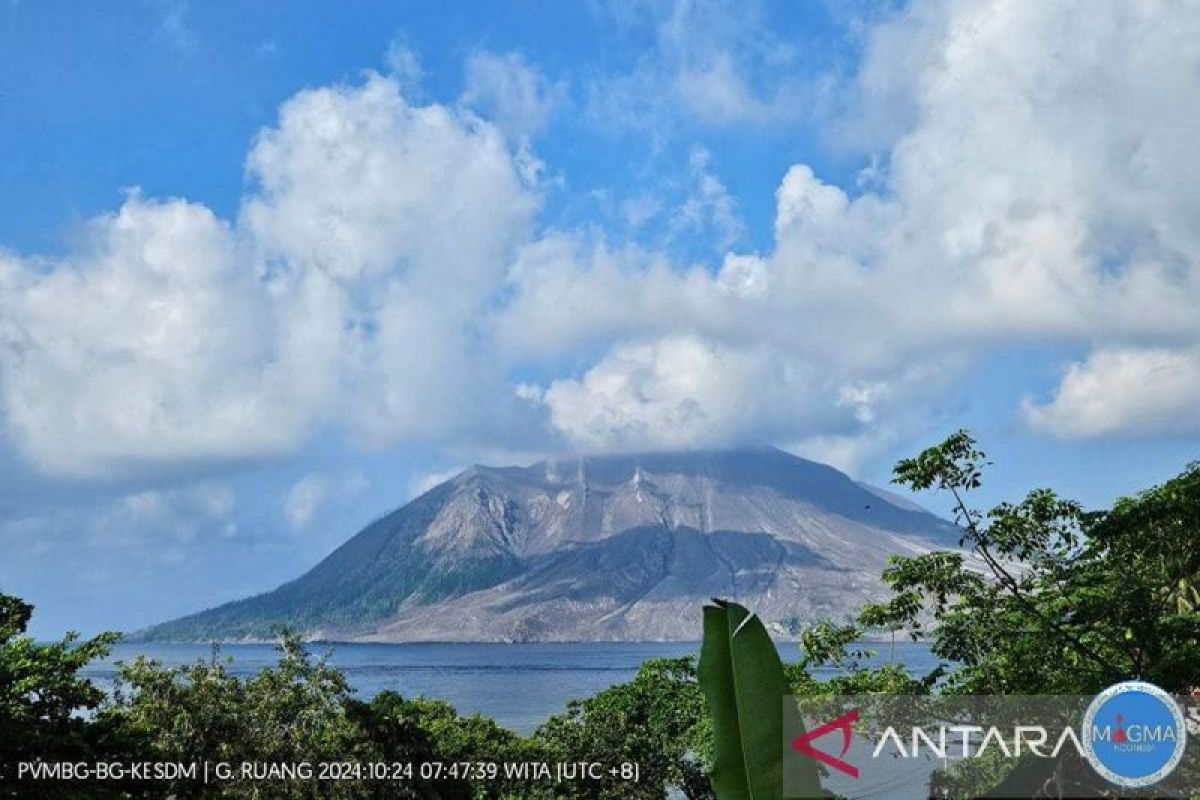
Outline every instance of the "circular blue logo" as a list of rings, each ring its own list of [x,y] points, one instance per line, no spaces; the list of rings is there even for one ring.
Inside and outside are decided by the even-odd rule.
[[[1182,757],[1186,743],[1186,728],[1182,711],[1173,697],[1155,685],[1139,681],[1126,681],[1109,687],[1092,701],[1084,716],[1082,742],[1085,756],[1093,768],[1108,781],[1119,786],[1133,788],[1150,786],[1162,780],[1174,770]]]

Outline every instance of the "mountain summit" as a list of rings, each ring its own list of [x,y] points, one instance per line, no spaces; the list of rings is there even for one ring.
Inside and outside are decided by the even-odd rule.
[[[864,602],[886,595],[879,577],[889,555],[958,547],[957,527],[888,493],[858,484],[836,469],[769,448],[552,459],[526,467],[472,467],[366,527],[303,576],[272,591],[156,626],[141,633],[146,638],[184,640],[264,638],[282,624],[313,638],[372,641],[698,640],[701,603],[715,596],[737,599],[757,611],[766,622],[785,630],[799,622],[843,617]]]

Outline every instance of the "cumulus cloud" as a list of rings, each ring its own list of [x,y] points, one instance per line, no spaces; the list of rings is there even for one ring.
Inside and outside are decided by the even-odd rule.
[[[158,201],[131,194],[119,211],[92,221],[87,246],[59,261],[0,255],[0,396],[11,437],[36,465],[49,472],[84,475],[136,472],[156,464],[258,458],[295,450],[323,422],[337,422],[376,446],[410,435],[436,436],[462,429],[472,412],[470,390],[504,382],[472,343],[474,319],[502,279],[509,252],[527,233],[537,200],[519,179],[513,155],[494,126],[442,106],[410,106],[393,80],[370,74],[361,85],[306,90],[282,105],[278,125],[261,131],[246,161],[252,189],[236,222],[223,221],[202,205],[178,199]]]
[[[337,325],[308,326],[309,344],[334,354],[339,369],[348,374],[342,412],[363,442],[380,444],[411,436],[435,436],[459,428],[473,415],[471,393],[486,385],[499,392],[503,380],[471,341],[474,319],[502,278],[510,249],[526,237],[537,200],[519,179],[514,156],[495,127],[440,106],[410,107],[391,80],[373,75],[361,88],[338,87],[304,92],[283,105],[279,126],[262,133],[248,159],[248,170],[262,188],[245,204],[243,223],[270,260],[278,260],[290,280],[314,286],[315,303],[337,309]],[[321,337],[335,337],[340,344],[328,348]]]
[[[669,448],[726,440],[738,424],[753,418],[741,404],[759,390],[759,383],[773,373],[760,354],[723,351],[694,338],[678,337],[641,345],[624,345],[611,352],[579,380],[556,380],[544,394],[553,424],[582,446],[591,449],[647,446]]]
[[[243,223],[267,253],[299,267],[313,267],[338,282],[393,273],[405,278],[416,288],[434,288],[454,280],[472,296],[503,268],[505,248],[521,237],[536,203],[517,179],[510,154],[494,126],[460,117],[444,106],[409,106],[393,80],[373,74],[359,87],[332,87],[302,92],[282,105],[278,126],[261,131],[247,160],[247,171],[258,188],[243,209]]]
[[[231,228],[203,207],[180,200],[151,201],[133,194],[117,212],[91,222],[88,245],[73,258],[53,265],[11,258],[5,270],[0,361],[5,419],[14,438],[38,464],[51,471],[93,473],[109,469],[119,471],[161,461],[229,458],[279,453],[300,437],[315,407],[313,392],[299,391],[289,372],[298,366],[278,352],[275,333],[276,302],[245,261]]]
[[[1065,438],[1113,435],[1191,434],[1200,431],[1200,419],[1195,412],[1200,403],[1200,353],[1193,351],[1181,352],[1158,348],[1144,349],[1121,348],[1100,350],[1091,354],[1086,361],[1069,365],[1053,399],[1043,405],[1027,400],[1023,409],[1030,424],[1037,429]]]
[[[736,346],[713,343],[694,336],[674,335],[648,342],[619,345],[580,378],[554,381],[543,395],[554,425],[578,445],[587,449],[683,448],[743,441],[761,441],[793,427],[800,418],[809,426],[836,425],[847,403],[826,402],[833,386],[807,364],[788,360],[777,351],[760,345]]]
[[[618,344],[580,377],[553,381],[539,399],[549,410],[552,425],[584,450],[635,450],[641,448],[684,448],[764,441],[796,442],[799,449],[843,454],[845,462],[887,440],[895,425],[905,422],[914,399],[944,385],[945,364],[909,365],[864,381],[859,373],[762,342],[740,344],[683,334],[670,334],[651,340]]]

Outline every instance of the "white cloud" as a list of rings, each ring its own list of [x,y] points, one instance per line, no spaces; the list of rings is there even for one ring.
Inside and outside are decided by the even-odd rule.
[[[830,465],[850,475],[856,475],[868,460],[878,455],[889,442],[890,437],[885,432],[869,431],[852,435],[822,434],[810,436],[789,444],[784,448],[805,458]]]
[[[261,132],[247,160],[247,170],[260,188],[244,205],[244,224],[267,253],[302,267],[312,267],[339,281],[390,274],[405,277],[413,288],[436,288],[452,281],[473,300],[503,268],[505,250],[523,235],[536,203],[518,181],[510,153],[493,126],[461,118],[443,106],[410,107],[394,81],[373,74],[359,87],[333,87],[301,92],[281,106],[279,126]]]
[[[1023,408],[1026,418],[1034,428],[1065,438],[1118,435],[1190,434],[1200,432],[1200,419],[1195,412],[1200,403],[1200,352],[1182,351],[1156,349],[1105,349],[1092,353],[1085,362],[1072,364],[1067,370],[1051,401],[1040,405],[1027,400]]]
[[[122,612],[133,615],[138,626],[169,615],[186,613],[199,603],[194,593],[182,589],[199,574],[205,577],[199,582],[215,592],[206,599],[215,602],[236,597],[240,592],[219,586],[232,576],[253,573],[261,585],[263,569],[261,560],[245,558],[257,532],[244,529],[242,499],[226,484],[207,481],[176,486],[99,495],[78,486],[51,502],[32,496],[28,507],[9,507],[0,518],[0,536],[5,556],[0,567],[6,588],[27,597],[38,606],[43,636],[68,628],[96,631],[122,626]],[[255,582],[243,578],[238,589],[247,594]]]
[[[233,513],[236,498],[228,487],[211,483],[201,483],[174,489],[140,491],[122,496],[98,514],[92,524],[94,540],[98,543],[113,544],[133,537],[135,541],[170,539],[190,541],[206,530],[225,532],[225,528],[220,523]]]
[[[679,335],[644,343],[619,345],[578,380],[566,379],[553,382],[543,395],[554,426],[580,447],[592,450],[689,447],[743,440],[759,441],[789,425],[791,417],[807,417],[832,422],[838,413],[822,403],[822,380],[803,364],[789,362],[767,347],[718,345],[695,337]]]
[[[526,141],[544,126],[556,106],[566,99],[566,86],[561,83],[553,83],[518,53],[497,54],[485,51],[476,51],[469,56],[465,65],[465,89],[461,101],[490,119],[514,142]]]
[[[296,481],[289,489],[283,500],[283,510],[292,529],[296,532],[307,527],[317,515],[321,508],[331,501],[340,501],[354,498],[366,490],[368,483],[364,475],[356,471],[341,477],[318,473],[309,474]]]
[[[711,154],[707,150],[696,147],[692,151],[688,160],[693,186],[684,202],[675,210],[670,223],[671,232],[674,237],[685,235],[711,235],[716,250],[721,254],[738,240],[744,231],[744,226],[737,212],[736,202],[722,181],[710,171]]]
[[[472,404],[482,386],[501,394],[502,378],[482,354],[477,359],[470,332],[476,317],[500,281],[512,247],[526,235],[537,200],[521,183],[513,156],[495,127],[440,106],[411,107],[392,81],[372,75],[361,88],[338,87],[304,92],[283,105],[279,127],[261,134],[247,162],[262,188],[244,207],[246,226],[269,257],[281,259],[300,279],[318,286],[315,301],[336,309],[338,324],[302,325],[312,345],[333,354],[337,368],[346,373],[342,413],[360,441],[377,446],[408,437],[436,437],[456,430],[485,412]],[[323,344],[330,336],[338,340],[336,348]]]
[[[748,393],[756,393],[766,365],[752,356],[742,360],[727,352],[722,352],[696,339],[679,337],[643,345],[624,345],[613,350],[580,380],[556,380],[544,394],[553,424],[572,440],[587,449],[690,446],[727,438],[732,424],[745,409],[739,408]]]
[[[955,374],[946,362],[903,366],[881,372],[858,371],[762,342],[732,343],[686,334],[671,334],[650,340],[617,345],[579,378],[554,380],[540,399],[549,408],[551,425],[583,450],[625,450],[714,446],[739,442],[790,441],[805,449],[843,454],[866,453],[894,435],[895,428],[912,424],[912,407],[922,399],[945,388],[946,375]]]
[[[239,534],[235,520],[236,498],[231,489],[221,484],[201,482],[168,489],[150,489],[122,494],[97,502],[73,506],[64,504],[32,514],[13,516],[0,522],[0,536],[15,553],[58,558],[72,557],[83,548],[112,565],[137,553],[136,560],[147,562],[175,562],[185,546],[203,543],[207,537],[228,538]],[[71,554],[60,552],[59,546],[70,547]]]
[[[715,53],[710,60],[694,66],[683,66],[673,80],[683,105],[707,123],[726,124],[742,121],[766,121],[785,112],[774,103],[765,101],[757,97],[740,72],[729,51]]]
[[[287,493],[283,505],[285,514],[293,529],[301,529],[309,523],[315,514],[320,504],[324,501],[329,490],[326,480],[319,476],[309,475],[296,482]]]
[[[872,181],[855,191],[832,185],[806,164],[795,164],[779,181],[773,247],[758,253],[724,252],[719,268],[680,268],[659,252],[608,239],[597,231],[537,231],[527,138],[547,119],[557,89],[520,57],[477,53],[468,64],[466,93],[457,107],[410,103],[395,79],[370,74],[361,84],[304,90],[282,106],[278,124],[259,134],[246,161],[251,188],[234,223],[188,201],[130,197],[116,213],[94,220],[88,244],[62,260],[0,255],[0,394],[7,434],[40,468],[92,476],[186,462],[257,458],[295,450],[320,425],[345,429],[365,444],[491,437],[483,446],[504,447],[502,431],[537,431],[531,413],[547,413],[552,429],[580,446],[610,448],[699,444],[754,436],[845,445],[876,426],[919,424],[962,368],[997,346],[1046,343],[1095,348],[1083,363],[1069,368],[1054,400],[1026,410],[1032,425],[1063,435],[1153,434],[1184,429],[1178,398],[1193,396],[1194,355],[1200,345],[1200,166],[1192,143],[1200,140],[1200,39],[1167,4],[1016,4],[993,0],[944,0],[905,8],[868,31],[853,107],[859,127],[894,118],[873,137]],[[619,102],[654,128],[661,110],[641,114],[638,98],[658,103],[664,85],[675,103],[688,75],[716,121],[742,118],[786,91],[760,81],[764,65],[794,63],[785,45],[759,34],[754,12],[722,29],[728,13],[707,3],[680,4],[657,22],[657,54],[611,84],[631,90]],[[732,198],[702,156],[693,164],[694,192],[677,213],[678,225],[707,227],[726,248],[739,228]],[[1088,405],[1085,396],[1117,384],[1155,388]],[[514,373],[549,388],[516,396]],[[657,211],[629,206],[631,225]]]
[[[408,498],[415,498],[425,493],[439,485],[455,477],[463,471],[464,467],[452,467],[447,469],[431,471],[420,475],[409,482],[408,489]]]
[[[620,208],[621,214],[627,226],[633,230],[638,230],[662,211],[662,201],[650,194],[641,194],[625,199],[621,204]]]
[[[1200,57],[1200,44],[1184,33],[1170,6],[1109,3],[1068,6],[975,2],[942,2],[918,8],[876,32],[863,72],[879,82],[886,74],[917,111],[914,126],[892,143],[886,196],[865,198],[891,206],[897,218],[883,232],[894,246],[881,266],[944,299],[952,325],[994,335],[1196,335],[1194,316],[1184,310],[1196,296],[1200,242],[1195,225],[1200,205],[1189,188],[1200,176],[1200,166],[1184,144],[1200,135],[1200,119],[1187,111],[1200,101],[1200,80],[1186,65]]]
[[[708,348],[749,341],[835,386],[887,386],[887,413],[920,419],[903,406],[932,406],[957,371],[995,346],[1043,343],[1095,346],[1098,364],[1117,350],[1193,352],[1200,343],[1200,210],[1200,166],[1189,143],[1200,139],[1199,37],[1191,36],[1171,6],[1152,4],[1014,4],[990,0],[951,0],[911,7],[870,32],[859,84],[862,120],[872,120],[873,105],[907,109],[885,143],[887,157],[873,161],[874,180],[857,196],[821,180],[807,164],[794,165],[778,187],[775,249],[762,256],[728,255],[720,273],[673,270],[647,253],[552,240],[525,249],[512,272],[514,319],[500,320],[501,340],[516,348],[594,346],[598,342],[686,336]],[[614,441],[627,442],[640,425],[652,439],[702,437],[709,429],[692,421],[719,413],[683,414],[670,396],[634,389],[655,358],[632,358],[624,345],[614,345],[582,380],[561,383],[555,426],[590,444],[611,428]],[[1179,406],[1137,394],[1136,406],[1163,418],[1153,426],[1125,410],[1079,426],[1076,435],[1147,434],[1179,429]],[[796,439],[828,409],[799,405],[790,417]],[[1093,370],[1075,368],[1060,391],[1066,405]],[[1187,372],[1180,363],[1162,397],[1186,394]],[[853,403],[860,425],[878,424],[882,413]],[[1029,416],[1053,428],[1053,405]],[[730,392],[714,374],[706,391]],[[850,396],[833,390],[823,402],[834,405]],[[924,384],[905,377],[924,364]],[[566,414],[567,398],[582,405],[578,414]]]
[[[303,91],[282,106],[278,126],[260,132],[246,162],[254,187],[235,225],[221,220],[203,206],[181,200],[154,201],[132,194],[118,212],[92,221],[89,244],[61,261],[0,256],[0,397],[11,438],[34,463],[48,472],[91,476],[133,473],[166,463],[269,457],[296,449],[319,423],[336,422],[376,446],[414,435],[434,437],[465,428],[478,413],[471,390],[506,394],[502,375],[471,343],[476,317],[501,282],[512,247],[525,238],[537,201],[518,178],[514,158],[494,126],[437,105],[413,107],[404,100],[395,81],[372,74],[361,84]]]
[[[15,440],[46,470],[73,473],[120,472],[163,460],[214,459],[280,453],[302,436],[317,399],[310,392],[298,391],[275,344],[276,303],[245,261],[231,229],[204,207],[178,200],[151,202],[135,194],[115,213],[92,221],[89,245],[74,258],[50,266],[34,261],[11,260],[0,310],[4,323],[0,361],[5,419]]]
[[[414,95],[419,91],[425,76],[425,72],[418,54],[406,44],[402,38],[394,38],[388,45],[384,58],[388,76],[396,82],[402,91],[408,95]]]
[[[777,124],[794,120],[812,112],[817,88],[799,74],[797,47],[774,34],[760,2],[731,4],[712,0],[675,0],[669,3],[648,4],[631,15],[627,3],[611,3],[608,9],[625,36],[634,30],[638,37],[652,36],[654,46],[629,72],[594,77],[588,84],[588,111],[596,121],[608,127],[648,130],[658,138],[680,122],[679,116],[714,126]]]

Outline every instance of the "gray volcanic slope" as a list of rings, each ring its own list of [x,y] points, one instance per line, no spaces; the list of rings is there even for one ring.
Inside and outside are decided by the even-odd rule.
[[[797,622],[846,618],[863,602],[887,596],[879,577],[889,555],[957,548],[959,532],[952,524],[879,491],[859,485],[835,469],[772,448],[554,459],[523,468],[473,467],[366,527],[306,574],[270,592],[155,626],[140,633],[141,638],[183,640],[264,638],[282,624],[319,639],[385,641],[698,640],[701,603],[712,597],[733,598],[750,606],[779,631]]]

